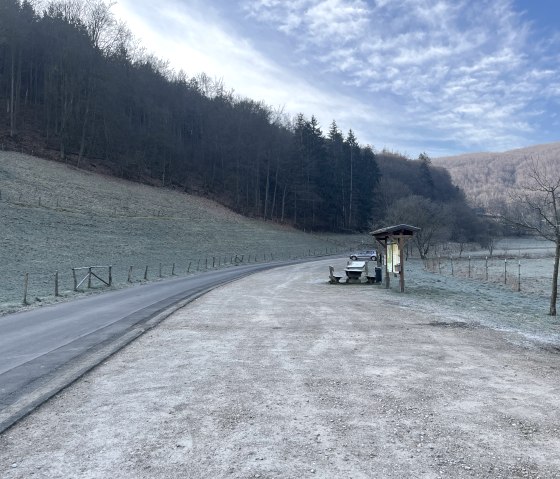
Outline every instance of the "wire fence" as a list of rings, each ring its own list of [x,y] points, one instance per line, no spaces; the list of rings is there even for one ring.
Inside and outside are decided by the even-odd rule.
[[[551,260],[547,258],[530,258],[512,255],[503,257],[475,256],[458,257],[438,255],[425,260],[424,265],[426,270],[438,274],[464,278],[502,285],[516,292],[526,291],[533,292],[543,290],[542,285],[548,281],[549,273],[544,266]]]

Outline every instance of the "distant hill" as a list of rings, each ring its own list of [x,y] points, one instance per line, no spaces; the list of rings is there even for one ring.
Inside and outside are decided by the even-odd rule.
[[[551,164],[560,169],[560,142],[539,145],[498,153],[488,152],[465,154],[457,156],[434,158],[432,164],[446,168],[449,172],[455,185],[463,190],[472,206],[479,207],[492,211],[499,207],[503,202],[508,200],[512,192],[528,181],[528,167],[533,160],[543,164]]]

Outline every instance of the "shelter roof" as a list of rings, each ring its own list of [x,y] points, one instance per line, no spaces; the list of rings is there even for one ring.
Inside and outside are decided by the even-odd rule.
[[[409,225],[403,224],[391,226],[376,230],[370,233],[373,236],[377,239],[386,239],[392,236],[413,236],[414,233],[420,231],[421,228]]]

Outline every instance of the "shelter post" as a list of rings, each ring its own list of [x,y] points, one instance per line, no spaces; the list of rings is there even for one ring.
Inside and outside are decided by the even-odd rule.
[[[419,227],[403,224],[401,224],[376,230],[370,233],[384,248],[385,252],[385,279],[386,288],[390,288],[390,273],[398,271],[400,278],[400,291],[404,293],[405,287],[405,259],[404,248],[408,240],[412,238],[415,232],[421,231]],[[393,247],[391,245],[391,271],[389,271],[389,244],[398,246],[399,255],[398,258],[400,263],[397,271],[396,267],[396,255]],[[395,253],[395,258],[392,257]]]
[[[388,243],[386,240],[384,243],[385,257],[384,255],[385,261],[385,285],[386,289],[390,289],[390,277],[389,273],[388,256]]]
[[[399,236],[398,239],[399,250],[400,256],[400,291],[404,293],[405,287],[405,266],[404,248],[406,240],[403,236]]]

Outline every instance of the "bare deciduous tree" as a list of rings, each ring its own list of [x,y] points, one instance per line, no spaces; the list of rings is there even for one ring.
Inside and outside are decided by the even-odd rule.
[[[413,242],[417,249],[422,259],[426,258],[432,249],[436,246],[445,242],[449,239],[451,232],[451,213],[448,206],[421,196],[413,195],[398,200],[392,205],[390,210],[384,220],[385,224],[399,224],[404,223],[419,227],[422,229],[414,235]]]
[[[555,244],[555,255],[552,280],[549,315],[556,316],[556,308],[558,289],[558,278],[560,254],[560,171],[549,164],[540,163],[535,160],[530,160],[529,179],[522,187],[521,191],[515,195],[515,206],[510,213],[505,216],[505,220],[522,227]]]

